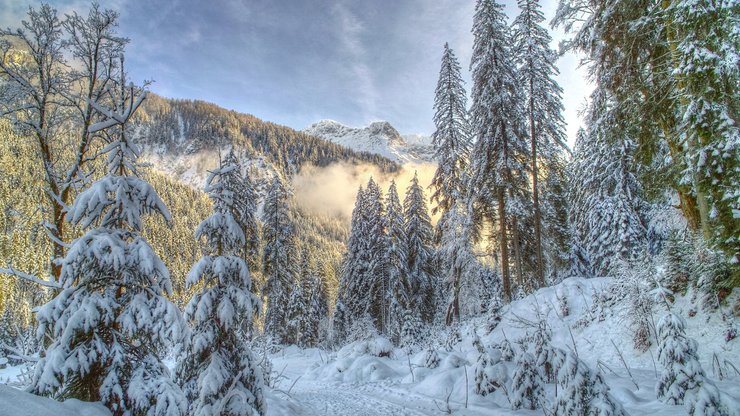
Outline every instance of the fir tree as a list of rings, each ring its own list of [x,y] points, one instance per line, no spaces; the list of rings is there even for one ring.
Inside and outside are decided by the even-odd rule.
[[[293,233],[294,228],[288,210],[288,193],[279,177],[275,176],[269,189],[265,201],[263,211],[263,237],[264,241],[263,262],[263,274],[267,280],[265,291],[267,298],[267,310],[265,320],[265,331],[274,336],[282,343],[288,342],[286,330],[288,321],[287,308],[289,304],[291,289],[297,276],[295,263],[297,259]]]
[[[510,51],[511,39],[502,5],[492,0],[479,0],[476,5],[473,27],[474,43],[470,67],[472,72],[473,85],[472,90],[471,122],[476,141],[471,162],[471,175],[469,187],[480,191],[476,198],[486,212],[493,214],[498,225],[498,248],[504,299],[508,303],[511,299],[510,262],[509,250],[510,244],[508,225],[513,225],[511,232],[518,232],[518,224],[512,224],[517,216],[524,217],[526,213],[516,209],[526,206],[523,196],[527,189],[526,178],[527,165],[523,162],[530,159],[526,144],[521,135],[522,127],[521,95],[519,90],[515,65]],[[514,238],[514,248],[520,243],[518,238]]]
[[[415,174],[407,190],[404,202],[404,228],[406,236],[407,260],[409,277],[408,278],[412,296],[412,305],[416,305],[421,319],[428,324],[433,319],[435,286],[434,277],[431,272],[433,234],[431,222],[426,204],[423,190],[418,182],[418,176]]]
[[[562,90],[554,79],[559,73],[555,66],[556,52],[550,48],[551,38],[547,31],[541,25],[545,19],[537,0],[518,0],[520,13],[513,23],[513,39],[518,69],[518,79],[525,88],[527,123],[530,146],[532,181],[532,192],[534,215],[534,238],[537,261],[536,273],[539,286],[544,286],[545,271],[542,230],[543,216],[539,196],[540,190],[538,165],[544,162],[548,172],[552,169],[552,162],[556,160],[560,149],[565,147],[564,121],[562,115]]]
[[[482,288],[483,282],[477,279],[479,274],[475,268],[478,262],[473,251],[473,225],[467,211],[467,207],[456,201],[440,220],[438,226],[441,230],[440,246],[437,252],[438,262],[442,267],[441,274],[448,288],[448,299],[445,317],[445,323],[449,325],[460,320],[461,312],[461,302],[467,310],[474,309],[479,312],[479,308],[473,308],[468,304],[484,297],[478,291]]]
[[[628,416],[621,405],[609,393],[609,389],[599,372],[592,372],[587,365],[572,352],[568,352],[558,375],[558,382],[559,386],[553,411],[555,415],[565,415]]]
[[[62,260],[60,280],[62,288],[56,296],[38,310],[39,334],[48,334],[52,340],[43,358],[37,363],[32,390],[39,394],[48,394],[60,399],[75,398],[87,401],[101,401],[116,415],[144,413],[155,415],[185,414],[187,405],[182,391],[170,378],[162,359],[167,346],[183,337],[184,323],[177,307],[165,297],[172,292],[168,269],[141,235],[143,215],[152,213],[159,214],[170,221],[170,213],[150,184],[140,178],[137,160],[140,150],[129,138],[126,123],[147,94],[125,83],[125,73],[121,72],[121,79],[111,90],[115,107],[110,110],[97,103],[92,103],[99,112],[111,115],[111,119],[89,127],[91,132],[104,133],[109,142],[105,148],[107,156],[106,174],[77,196],[67,215],[69,222],[89,230],[73,243]]]
[[[674,313],[669,313],[660,320],[657,330],[659,338],[657,356],[664,369],[656,386],[656,394],[659,399],[669,404],[680,404],[684,403],[687,391],[697,389],[704,379],[704,373],[698,360],[696,341],[685,336],[685,320]]]
[[[438,204],[433,208],[433,213],[448,211],[454,202],[463,194],[464,174],[467,164],[470,149],[470,130],[467,118],[467,98],[459,64],[452,50],[445,42],[438,83],[435,91],[434,116],[435,132],[431,135],[436,150],[435,155],[438,165],[431,186],[434,190],[430,200]]]
[[[503,385],[507,380],[506,372],[499,363],[499,361],[490,355],[487,349],[483,348],[483,350],[480,354],[474,367],[474,391],[478,394],[484,396],[494,392]]]
[[[511,403],[512,409],[516,410],[524,408],[533,410],[542,407],[544,400],[544,391],[542,385],[543,381],[535,363],[535,358],[527,352],[524,352],[517,357],[516,368],[512,377],[512,390],[509,396]]]
[[[242,226],[233,216],[236,207],[242,207],[242,202],[232,193],[230,180],[236,167],[228,158],[220,168],[212,172],[207,181],[205,189],[213,201],[214,213],[200,224],[195,231],[196,239],[204,239],[209,253],[194,265],[186,280],[187,286],[202,285],[202,289],[195,295],[186,307],[185,318],[193,324],[193,335],[186,340],[177,368],[178,379],[190,402],[189,414],[200,415],[222,414],[227,415],[264,415],[265,409],[262,375],[255,358],[250,350],[242,344],[237,331],[243,319],[251,320],[254,308],[259,306],[259,299],[252,293],[250,276],[247,264],[239,255],[243,250],[245,238]]]
[[[386,197],[386,222],[385,226],[387,235],[388,289],[386,294],[388,306],[386,332],[390,339],[397,344],[400,340],[403,324],[403,319],[407,310],[412,307],[408,277],[408,268],[406,238],[404,227],[403,209],[400,203],[395,182],[392,181]]]
[[[303,346],[302,339],[306,328],[307,308],[305,301],[304,287],[302,279],[305,277],[302,276],[293,282],[287,307],[286,315],[287,319],[286,336],[286,343]]]

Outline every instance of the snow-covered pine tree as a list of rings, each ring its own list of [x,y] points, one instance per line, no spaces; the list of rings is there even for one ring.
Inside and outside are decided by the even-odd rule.
[[[403,325],[403,320],[407,309],[411,308],[410,291],[408,280],[408,268],[406,238],[404,224],[403,209],[400,202],[395,181],[391,181],[386,198],[386,206],[385,225],[387,237],[388,290],[386,294],[388,309],[386,317],[386,334],[396,345],[400,342]]]
[[[659,339],[657,353],[659,362],[663,365],[663,370],[656,386],[656,396],[662,401],[669,404],[683,404],[687,391],[697,389],[704,378],[704,372],[698,361],[697,342],[685,336],[685,320],[674,312],[670,312],[659,321],[657,330]]]
[[[529,134],[532,178],[532,191],[535,252],[537,259],[536,275],[539,286],[545,285],[545,261],[543,251],[542,225],[544,220],[539,197],[540,192],[539,177],[540,173],[538,165],[543,163],[548,173],[551,168],[551,162],[555,161],[562,148],[565,148],[564,120],[562,116],[562,90],[554,79],[559,74],[555,64],[557,53],[550,48],[551,38],[547,30],[541,26],[545,19],[537,0],[517,0],[520,13],[514,21],[512,39],[514,44],[513,49],[518,69],[518,81],[524,86],[524,95],[526,99],[526,124]]]
[[[558,375],[558,381],[560,388],[557,393],[553,410],[555,415],[628,416],[619,402],[614,399],[609,392],[609,387],[604,381],[599,371],[594,372],[572,352],[568,352]]]
[[[641,187],[634,172],[635,167],[633,155],[634,146],[630,138],[622,135],[619,141],[605,136],[603,124],[607,122],[599,117],[607,111],[609,99],[598,91],[592,97],[591,112],[589,116],[590,127],[588,132],[579,134],[571,169],[572,215],[571,223],[575,225],[578,239],[583,242],[588,253],[594,273],[599,276],[613,274],[620,259],[629,261],[635,259],[645,246],[646,240],[646,231],[642,214],[644,203],[641,198]]]
[[[740,53],[740,36],[737,19],[738,10],[735,2],[693,1],[682,0],[671,3],[666,10],[673,62],[674,67],[672,74],[675,78],[676,95],[682,105],[678,128],[684,139],[688,169],[682,173],[682,182],[693,184],[697,196],[706,194],[706,198],[697,198],[698,207],[702,221],[701,227],[705,240],[717,242],[737,262],[740,258],[740,222],[737,218],[740,202],[738,191],[740,187],[740,133],[737,111],[737,86],[740,81],[740,68],[737,64],[737,58]],[[739,279],[736,272],[735,283]]]
[[[307,299],[306,314],[305,323],[301,338],[302,345],[309,347],[317,346],[321,339],[321,333],[320,335],[322,321],[327,318],[328,309],[327,304],[325,287],[318,273],[315,268],[311,267],[304,281],[304,293],[306,293]]]
[[[467,118],[467,99],[459,63],[452,50],[445,42],[438,83],[435,90],[434,117],[435,130],[432,137],[438,167],[432,180],[431,186],[433,190],[431,200],[437,204],[433,209],[433,213],[448,211],[455,201],[463,194],[464,172],[467,167],[470,145],[470,129]]]
[[[303,336],[306,325],[307,315],[306,297],[304,293],[304,285],[302,279],[307,277],[302,272],[300,277],[294,280],[290,293],[289,301],[286,307],[287,326],[286,329],[286,343],[295,345],[304,346],[301,341]]]
[[[543,406],[545,397],[543,387],[543,381],[535,363],[535,357],[526,352],[522,352],[516,359],[516,366],[512,378],[512,389],[509,396],[513,410],[524,409],[534,410]]]
[[[336,304],[332,322],[334,342],[343,342],[354,321],[363,312],[361,299],[359,293],[361,277],[366,273],[369,255],[365,245],[365,192],[361,185],[356,197],[350,225],[350,233],[342,263]]]
[[[108,142],[103,151],[107,156],[106,174],[77,196],[67,215],[69,222],[88,231],[71,245],[61,263],[61,289],[52,300],[38,310],[39,336],[50,336],[51,343],[36,366],[31,389],[38,394],[47,394],[59,399],[75,398],[87,401],[100,401],[116,415],[132,414],[169,415],[186,414],[187,404],[183,392],[171,379],[162,359],[168,346],[183,336],[184,322],[178,308],[165,297],[172,291],[168,269],[141,235],[143,215],[152,213],[159,214],[170,221],[170,213],[152,186],[140,178],[137,160],[140,150],[129,138],[126,123],[146,97],[146,92],[126,83],[124,71],[120,70],[120,79],[110,91],[115,108],[108,109],[96,102],[90,104],[111,118],[89,126],[90,131],[105,137]]]
[[[434,317],[435,309],[435,278],[431,270],[431,263],[434,255],[432,247],[433,241],[433,230],[423,190],[419,183],[416,172],[404,197],[404,228],[406,236],[406,249],[408,269],[408,279],[411,292],[411,303],[418,310],[419,316],[423,322],[430,323]]]
[[[263,395],[263,377],[256,358],[248,347],[242,343],[237,331],[244,319],[251,320],[259,300],[251,291],[252,282],[247,264],[241,256],[244,246],[245,237],[242,225],[232,216],[236,209],[242,209],[243,204],[232,190],[234,173],[239,167],[227,158],[220,167],[212,172],[207,179],[205,190],[213,202],[214,213],[199,224],[195,232],[196,239],[204,239],[207,253],[193,267],[187,277],[186,284],[190,287],[197,285],[201,287],[185,308],[185,317],[193,325],[192,334],[185,340],[176,371],[179,382],[186,394],[190,404],[188,414],[199,415],[264,415],[266,410]]]
[[[447,300],[445,322],[448,326],[460,320],[461,315],[461,302],[463,303],[462,307],[469,311],[481,312],[477,305],[469,305],[482,297],[480,292],[482,282],[477,278],[479,274],[474,267],[478,262],[473,249],[473,224],[466,205],[457,199],[443,215],[438,225],[440,232],[440,244],[436,254],[438,259],[437,263],[442,267],[440,274],[446,284],[447,292],[445,296]]]
[[[472,91],[471,120],[473,133],[476,139],[471,159],[471,175],[468,189],[477,189],[476,202],[496,220],[498,227],[497,236],[504,302],[511,301],[510,260],[509,250],[511,241],[507,227],[517,217],[527,214],[516,209],[527,206],[521,198],[528,188],[526,174],[526,161],[530,160],[528,148],[522,134],[522,100],[511,50],[511,37],[502,5],[492,0],[477,0],[473,26],[474,41],[470,67],[473,81]],[[520,243],[515,237],[515,246]]]
[[[287,309],[289,303],[291,290],[296,279],[296,263],[298,258],[293,233],[294,228],[290,216],[288,208],[288,193],[281,179],[275,176],[267,193],[263,209],[263,234],[264,248],[262,265],[266,283],[265,293],[267,298],[267,307],[265,319],[265,332],[273,336],[281,343],[288,342],[286,329],[288,320]]]
[[[484,347],[479,355],[474,368],[474,389],[475,393],[484,396],[492,393],[503,385],[507,381],[508,377],[505,368],[499,364],[499,360],[494,358]]]
[[[555,382],[559,368],[557,360],[555,356],[555,349],[550,345],[551,337],[551,333],[545,320],[541,319],[538,323],[535,330],[529,338],[530,344],[534,358],[534,364],[539,370],[544,381],[549,382]]]
[[[366,205],[364,210],[365,232],[365,247],[369,256],[366,274],[361,277],[361,287],[356,295],[361,298],[362,314],[370,316],[376,328],[381,335],[386,333],[385,323],[387,322],[386,316],[388,312],[387,295],[390,287],[388,277],[388,240],[385,229],[385,209],[383,205],[383,194],[377,183],[370,177],[365,189],[364,200]]]
[[[230,209],[232,216],[244,233],[244,245],[238,254],[246,263],[250,271],[250,277],[254,274],[259,263],[259,231],[257,223],[257,195],[249,176],[244,172],[240,162],[232,148],[221,163],[220,173],[218,180],[223,191],[223,198],[231,198]],[[239,318],[243,319],[241,330],[247,337],[251,337],[254,330],[254,320],[261,312],[261,304],[256,303],[251,311],[254,316]],[[250,289],[256,295],[258,290],[253,282]],[[254,299],[259,299],[255,295]]]
[[[223,167],[234,166],[234,169],[223,174],[223,185],[226,190],[232,193],[233,202],[232,211],[232,215],[244,232],[245,240],[241,255],[249,267],[251,272],[256,272],[258,261],[259,235],[259,231],[257,223],[257,194],[248,172],[243,171],[243,167],[232,148],[227,155],[222,163]]]

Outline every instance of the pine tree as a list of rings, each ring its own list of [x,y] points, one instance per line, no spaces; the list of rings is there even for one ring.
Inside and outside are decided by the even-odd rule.
[[[367,267],[367,274],[361,277],[362,285],[358,294],[362,299],[363,308],[362,312],[370,317],[379,333],[384,335],[386,331],[385,325],[387,321],[386,316],[388,312],[387,293],[389,289],[388,272],[388,241],[385,228],[385,209],[383,205],[383,197],[381,189],[371,177],[365,189],[364,201],[366,205],[364,210],[365,232],[365,246],[369,257]]]
[[[403,210],[398,195],[395,182],[392,181],[387,193],[386,202],[385,225],[387,236],[388,287],[386,304],[388,305],[386,333],[393,342],[399,343],[403,326],[403,319],[407,310],[412,307],[408,277],[408,268],[406,238],[404,224]]]
[[[565,415],[628,416],[621,404],[614,399],[609,392],[609,388],[598,371],[594,372],[572,352],[568,352],[558,375],[558,383],[561,387],[557,393],[556,400],[553,410],[554,414]]]
[[[241,341],[237,331],[244,319],[251,321],[254,308],[259,306],[259,299],[252,293],[250,272],[246,263],[239,255],[243,250],[245,237],[242,225],[234,218],[233,211],[243,208],[243,202],[236,198],[231,183],[236,166],[228,157],[220,168],[210,173],[205,190],[213,201],[214,213],[200,224],[195,231],[196,239],[204,239],[209,253],[194,265],[186,280],[188,286],[202,285],[201,289],[191,300],[185,310],[185,318],[193,324],[192,336],[186,339],[176,371],[180,383],[190,402],[189,414],[200,415],[220,414],[229,415],[265,415],[265,402],[262,394],[263,382],[261,371],[253,354]]]
[[[516,368],[512,377],[512,390],[510,396],[512,409],[517,410],[523,408],[533,410],[542,407],[544,400],[544,391],[542,385],[543,381],[535,363],[535,358],[527,352],[524,352],[517,357]]]
[[[256,272],[258,260],[259,234],[256,215],[257,211],[257,193],[251,180],[247,172],[243,172],[243,168],[232,147],[222,163],[223,167],[234,167],[223,174],[223,180],[224,188],[232,194],[233,201],[232,208],[232,215],[242,229],[245,236],[245,242],[242,251],[242,257],[247,263],[251,272]]]
[[[267,299],[267,308],[265,320],[265,332],[274,336],[281,343],[288,342],[286,330],[288,321],[287,310],[290,299],[290,292],[296,278],[295,263],[297,259],[293,233],[294,228],[290,216],[288,208],[288,193],[279,177],[275,176],[268,191],[263,208],[263,238],[264,242],[263,261],[263,275],[267,278],[265,292]]]
[[[162,359],[167,346],[183,337],[184,324],[178,308],[165,297],[172,292],[168,269],[141,235],[143,215],[152,213],[159,214],[170,221],[170,213],[150,184],[140,178],[137,160],[140,150],[128,137],[126,123],[147,95],[132,85],[126,86],[125,73],[121,72],[119,81],[110,90],[115,108],[108,110],[99,103],[92,103],[98,112],[112,116],[109,120],[90,126],[90,132],[104,133],[109,142],[104,150],[107,155],[106,174],[77,196],[67,215],[68,222],[89,230],[70,246],[61,264],[61,291],[38,311],[39,332],[50,336],[52,340],[44,356],[37,364],[32,386],[34,393],[51,395],[57,398],[76,398],[87,401],[101,401],[116,415],[143,413],[155,415],[185,414],[187,405],[182,391],[170,378]]]
[[[404,202],[404,227],[406,238],[408,273],[409,286],[411,290],[412,304],[417,306],[419,315],[423,322],[428,323],[432,321],[434,313],[434,302],[435,286],[434,277],[431,271],[433,232],[423,190],[419,184],[417,175],[415,174],[407,190]]]
[[[557,53],[550,48],[551,38],[548,32],[541,25],[545,19],[537,0],[518,0],[520,13],[513,23],[513,39],[518,69],[518,79],[525,88],[527,123],[531,155],[532,189],[535,253],[537,257],[536,273],[539,286],[545,286],[545,266],[542,231],[543,217],[539,196],[540,190],[538,164],[544,163],[549,172],[561,149],[565,147],[564,120],[562,116],[562,90],[553,78],[559,74],[555,64]]]
[[[526,161],[530,159],[525,141],[520,134],[522,130],[522,100],[518,85],[515,65],[510,51],[511,39],[502,5],[492,0],[479,0],[476,4],[473,28],[474,42],[471,66],[473,84],[472,91],[471,122],[476,141],[471,162],[471,175],[469,188],[478,190],[477,201],[485,211],[494,214],[498,227],[498,248],[505,302],[511,301],[510,260],[509,251],[511,242],[507,226],[513,225],[511,232],[518,232],[517,216],[524,217],[526,213],[517,209],[525,206],[526,180]],[[514,247],[518,247],[519,239],[514,237]]]
[[[305,278],[304,292],[307,296],[307,315],[305,321],[304,330],[301,338],[303,345],[310,347],[317,346],[321,338],[320,330],[322,321],[327,318],[328,309],[326,295],[326,291],[324,285],[315,269],[311,268],[308,273],[306,280]]]
[[[683,404],[687,391],[697,389],[704,378],[704,373],[698,360],[696,341],[685,336],[685,320],[674,313],[669,313],[660,320],[657,330],[659,338],[657,356],[664,369],[656,386],[656,394],[659,399],[669,404]]]
[[[333,327],[334,335],[337,341],[343,341],[354,321],[363,311],[360,295],[361,276],[366,274],[369,254],[365,247],[365,232],[366,226],[365,219],[365,192],[362,185],[358,191],[351,219],[350,233],[342,263],[339,286],[333,321]]]
[[[500,366],[498,361],[493,358],[485,348],[480,353],[474,368],[474,391],[478,394],[484,396],[494,392],[504,384],[507,380],[507,376],[505,370]]]
[[[287,319],[286,336],[286,343],[304,346],[302,340],[306,327],[307,311],[307,307],[305,302],[304,285],[302,280],[305,276],[302,276],[293,282],[287,307],[286,315]]]
[[[440,245],[437,252],[438,262],[442,267],[441,274],[449,289],[447,295],[448,301],[445,318],[445,323],[449,325],[460,320],[461,312],[461,303],[471,310],[469,303],[481,298],[481,293],[478,293],[482,283],[475,278],[479,275],[475,269],[478,262],[473,251],[473,224],[465,206],[460,202],[456,201],[442,217],[438,225],[441,231]]]
[[[461,73],[461,68],[452,50],[445,42],[439,78],[435,92],[434,115],[435,132],[431,135],[436,150],[435,155],[438,165],[431,186],[434,190],[430,200],[438,204],[433,208],[433,213],[448,211],[454,202],[464,194],[464,172],[467,167],[470,144],[470,129],[467,118],[467,98]]]
[[[633,148],[628,138],[623,138],[623,143],[613,144],[597,130],[598,126],[592,124],[588,133],[581,133],[576,144],[576,149],[571,168],[572,175],[571,194],[573,216],[571,220],[576,229],[578,239],[584,242],[594,273],[600,276],[613,274],[620,259],[625,261],[634,260],[646,245],[646,232],[642,211],[644,203],[641,198],[641,189],[634,172]],[[591,117],[598,119],[599,110],[605,106],[604,98],[595,95]]]

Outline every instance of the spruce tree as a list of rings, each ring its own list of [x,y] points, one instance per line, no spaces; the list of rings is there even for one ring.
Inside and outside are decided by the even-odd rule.
[[[381,189],[371,177],[366,187],[364,197],[365,206],[364,213],[365,231],[364,240],[368,258],[366,274],[362,276],[360,291],[357,295],[362,298],[362,314],[370,317],[379,333],[386,334],[386,316],[388,312],[387,301],[388,299],[386,295],[389,289],[388,272],[388,241],[385,229],[385,209],[383,205],[383,197]]]
[[[464,192],[464,172],[467,167],[470,148],[470,129],[467,118],[467,98],[461,73],[461,68],[451,48],[445,43],[438,83],[435,91],[434,116],[435,131],[432,135],[433,144],[435,148],[435,160],[439,163],[430,187],[434,189],[430,199],[437,204],[433,209],[433,213],[448,211],[452,205]]]
[[[526,192],[526,161],[530,159],[527,147],[522,135],[522,99],[518,83],[515,65],[510,49],[512,42],[502,5],[492,0],[479,0],[476,4],[473,27],[474,43],[470,67],[472,72],[473,85],[472,89],[471,122],[476,141],[471,162],[471,175],[469,188],[478,190],[476,197],[483,210],[493,216],[498,226],[497,244],[498,248],[504,299],[507,303],[511,300],[510,261],[510,232],[518,231],[518,224],[512,224],[517,216],[527,216],[515,208],[527,206],[522,195]],[[514,231],[507,230],[508,225],[513,225]],[[520,243],[514,238],[515,247]]]
[[[407,258],[409,286],[411,290],[412,300],[412,305],[416,305],[420,318],[427,323],[431,322],[435,311],[434,304],[435,287],[434,276],[431,271],[431,262],[433,258],[432,246],[433,242],[433,232],[423,190],[419,184],[417,175],[415,174],[407,190],[404,202],[404,228],[406,236]]]
[[[140,150],[128,135],[127,122],[146,96],[145,92],[126,84],[125,73],[121,71],[121,80],[110,89],[114,109],[105,109],[101,103],[92,103],[96,110],[112,118],[89,127],[92,133],[105,133],[107,162],[104,176],[78,195],[67,214],[68,222],[88,231],[71,245],[61,263],[60,281],[63,287],[53,299],[38,310],[39,333],[50,335],[51,343],[36,366],[32,387],[34,393],[50,395],[58,399],[75,398],[86,401],[100,401],[116,415],[133,414],[170,415],[185,414],[187,406],[182,390],[170,379],[168,370],[162,362],[167,347],[183,337],[184,322],[178,308],[165,297],[173,292],[168,270],[141,234],[144,215],[155,213],[170,221],[170,213],[152,186],[139,177],[139,165],[137,160]]]
[[[621,404],[614,399],[609,392],[609,388],[604,381],[599,371],[594,372],[572,352],[568,352],[558,375],[558,382],[559,386],[553,410],[554,414],[565,415],[622,416],[628,416]]]
[[[263,273],[266,279],[265,293],[267,298],[267,309],[265,319],[265,332],[273,336],[281,343],[288,342],[286,330],[288,321],[287,309],[290,299],[290,294],[296,277],[296,266],[297,258],[294,238],[293,234],[294,230],[288,208],[288,194],[281,179],[275,176],[267,193],[263,209],[263,238],[264,242],[263,261]]]
[[[242,201],[235,197],[230,182],[236,167],[228,157],[220,168],[210,173],[205,190],[213,201],[214,213],[200,224],[195,231],[196,239],[205,239],[208,254],[194,265],[186,280],[188,287],[202,286],[185,308],[185,317],[193,326],[192,335],[185,340],[176,373],[190,404],[188,414],[201,415],[221,414],[226,415],[265,415],[265,402],[262,394],[263,380],[257,361],[248,347],[242,344],[237,331],[244,318],[251,321],[254,307],[259,306],[259,299],[252,293],[250,273],[247,264],[240,255],[244,247],[245,235],[242,227],[232,214],[237,206],[242,207]]]
[[[513,410],[524,409],[528,409],[533,410],[542,407],[544,400],[544,391],[542,385],[543,381],[535,363],[535,358],[527,352],[524,352],[517,357],[516,366],[512,378],[512,390],[510,394],[511,405]]]
[[[671,312],[664,316],[658,324],[658,359],[663,366],[663,371],[656,386],[656,394],[659,399],[669,404],[681,404],[685,402],[688,391],[698,389],[706,380],[703,370],[698,360],[696,341],[685,336],[685,322],[683,318]]]
[[[469,309],[479,309],[468,303],[473,303],[482,298],[481,294],[478,289],[482,289],[482,281],[476,279],[478,273],[475,267],[478,263],[473,250],[473,226],[471,217],[468,213],[468,207],[456,200],[448,211],[441,217],[439,227],[441,231],[440,245],[437,252],[438,262],[442,267],[440,273],[445,282],[448,289],[445,322],[448,326],[460,320],[462,307]]]
[[[366,227],[365,218],[365,192],[362,185],[358,191],[351,219],[350,233],[342,263],[339,286],[333,321],[334,337],[339,341],[343,341],[355,319],[363,313],[360,291],[361,277],[366,273],[369,253],[366,249],[365,231]]]
[[[386,294],[388,309],[387,316],[386,333],[393,342],[399,343],[406,311],[412,307],[410,294],[406,239],[404,224],[403,209],[401,205],[396,187],[395,181],[392,181],[387,194],[386,201],[385,224],[387,236],[388,288]]]
[[[531,159],[533,211],[535,252],[537,259],[536,273],[539,286],[545,286],[545,261],[543,251],[542,234],[543,214],[540,199],[539,170],[538,165],[543,162],[549,173],[551,164],[565,146],[564,121],[562,114],[562,90],[554,79],[559,73],[555,65],[557,53],[550,48],[551,38],[546,29],[540,26],[545,19],[537,0],[518,0],[520,14],[514,21],[513,41],[519,81],[524,86],[528,133],[530,144]]]

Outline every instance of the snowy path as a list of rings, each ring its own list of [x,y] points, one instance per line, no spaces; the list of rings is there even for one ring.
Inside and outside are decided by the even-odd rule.
[[[306,408],[307,414],[322,415],[349,415],[364,416],[387,415],[403,416],[430,415],[429,409],[419,409],[420,403],[416,400],[410,400],[407,396],[404,404],[404,399],[391,394],[384,395],[384,390],[374,388],[374,384],[367,384],[359,386],[345,385],[338,384],[334,385],[312,382],[296,383],[292,396]]]

